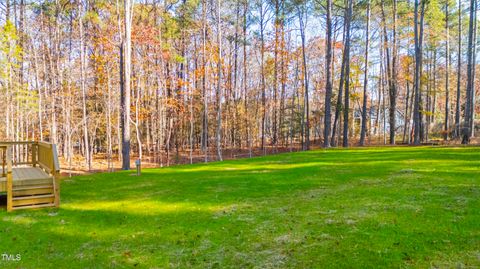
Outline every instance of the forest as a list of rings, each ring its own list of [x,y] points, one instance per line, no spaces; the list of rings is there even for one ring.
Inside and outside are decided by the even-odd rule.
[[[120,162],[123,169],[129,169],[131,158],[145,159],[162,166],[183,162],[204,162],[320,147],[437,143],[468,144],[474,142],[477,86],[477,1],[423,0],[408,1],[390,0],[179,0],[3,0],[0,4],[0,140],[11,141],[41,140],[57,144],[60,156],[71,165],[74,158],[81,158],[84,168],[90,170],[95,159],[107,160],[110,169],[114,160]]]

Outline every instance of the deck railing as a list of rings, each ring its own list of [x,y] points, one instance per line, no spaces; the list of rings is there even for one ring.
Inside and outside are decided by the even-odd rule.
[[[35,167],[38,165],[48,173],[52,174],[59,171],[59,166],[56,148],[55,144],[42,142],[26,141],[19,142],[0,142],[0,156],[2,156],[2,165],[6,165],[7,159],[6,154],[9,149],[11,151],[10,158],[13,166],[31,165],[31,166]]]
[[[0,142],[0,146],[6,149],[10,148],[11,152],[12,165],[16,166],[23,165],[34,165],[36,161],[38,142],[28,141],[23,141],[19,142]]]

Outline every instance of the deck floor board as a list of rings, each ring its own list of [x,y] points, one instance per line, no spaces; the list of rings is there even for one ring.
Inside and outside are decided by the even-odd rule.
[[[13,183],[14,187],[16,186],[20,186],[36,184],[51,184],[52,177],[48,175],[45,171],[37,167],[16,167],[12,169]],[[6,177],[1,177],[2,173],[1,167],[0,170],[0,192],[6,192]]]

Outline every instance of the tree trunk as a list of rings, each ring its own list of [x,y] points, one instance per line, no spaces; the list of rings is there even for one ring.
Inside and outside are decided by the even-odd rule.
[[[448,140],[449,126],[450,101],[449,85],[450,61],[449,35],[449,5],[448,1],[446,1],[445,8],[445,15],[446,19],[445,19],[446,41],[446,46],[445,48],[446,52],[445,59],[446,57],[445,90],[445,108],[444,131],[444,140]]]
[[[122,141],[122,170],[130,170],[130,108],[131,102],[130,98],[131,62],[131,31],[133,11],[133,0],[124,0],[124,37],[122,41],[120,54],[121,68],[121,106],[121,119]]]
[[[461,132],[460,126],[461,122],[460,113],[461,115],[460,108],[461,85],[461,66],[462,60],[461,62],[462,52],[461,48],[462,46],[462,34],[461,36],[462,30],[462,6],[461,1],[458,1],[458,39],[457,66],[457,86],[456,97],[455,118],[455,122],[454,137],[457,138],[460,136]]]
[[[390,59],[390,50],[388,38],[386,18],[384,8],[384,2],[382,1],[381,7],[382,15],[384,38],[384,47],[386,54],[386,79],[388,87],[389,99],[389,143],[393,145],[395,142],[396,116],[396,101],[397,97],[396,80],[396,60],[397,56],[396,45],[396,1],[393,1],[393,28],[392,53]]]
[[[260,51],[261,57],[260,61],[261,69],[261,90],[262,108],[261,131],[261,148],[264,155],[266,155],[265,139],[266,125],[266,113],[267,109],[266,104],[266,93],[265,70],[265,42],[264,38],[265,24],[265,11],[263,7],[263,1],[260,4],[260,22],[259,20],[260,26],[260,40],[261,46]]]
[[[398,47],[397,40],[397,0],[393,0],[393,39],[392,43],[393,43],[392,53],[391,80],[389,90],[389,99],[390,103],[389,114],[389,123],[390,127],[389,142],[391,145],[395,145],[396,123],[397,99],[398,93],[397,84],[397,53],[398,55],[397,48]]]
[[[202,68],[203,73],[202,76],[202,84],[203,106],[203,118],[202,125],[203,123],[202,134],[202,149],[204,153],[204,161],[208,163],[208,102],[208,98],[206,85],[207,67],[207,57],[206,52],[207,40],[207,24],[206,15],[207,5],[206,7],[207,1],[205,0],[202,3],[202,35]]]
[[[324,147],[326,148],[330,147],[330,140],[329,140],[331,128],[331,109],[332,87],[332,26],[332,0],[327,0],[327,18],[326,23],[327,27],[326,31],[326,53],[325,57],[326,69],[326,77],[325,100],[325,108],[324,131]]]
[[[309,94],[308,90],[309,86],[309,82],[307,66],[306,51],[306,38],[305,34],[306,18],[304,22],[304,16],[307,16],[307,11],[299,8],[298,13],[300,25],[300,29],[302,45],[302,58],[304,86],[304,128],[305,142],[303,145],[303,150],[310,150],[310,137],[309,104]]]
[[[350,99],[350,44],[350,27],[352,14],[353,4],[353,0],[348,0],[348,5],[346,17],[345,21],[346,27],[345,54],[345,90],[344,107],[344,111],[343,109],[344,114],[343,141],[343,147],[348,147],[349,143],[348,141],[349,137],[348,138],[349,132],[349,119],[350,107],[349,103]]]
[[[84,39],[83,22],[82,17],[83,19],[83,12],[81,12],[81,6],[79,6],[79,10],[81,15],[79,16],[80,20],[79,22],[80,36],[80,51],[81,57],[80,61],[81,65],[81,79],[80,77],[82,96],[82,112],[83,122],[84,144],[84,150],[86,165],[89,171],[91,170],[92,166],[90,155],[89,145],[88,122],[87,115],[86,92],[86,87],[85,83],[86,77],[85,78],[86,66],[86,61],[85,50]]]
[[[474,136],[475,130],[475,115],[476,93],[476,85],[475,81],[476,75],[476,69],[477,41],[477,19],[475,19],[474,24],[473,54],[473,58],[472,63],[473,61],[472,74],[472,88],[471,95],[472,93],[471,100],[470,114],[471,120],[470,118],[471,125],[470,129],[471,131],[471,138],[475,137]],[[477,18],[477,8],[476,8],[474,14],[474,18]],[[479,6],[477,5],[477,0],[475,0],[475,7]]]
[[[364,63],[365,67],[364,74],[363,97],[362,112],[362,120],[361,127],[360,142],[360,146],[364,146],[365,144],[366,129],[367,113],[367,101],[368,95],[367,97],[368,79],[368,58],[369,42],[370,20],[370,0],[367,0],[367,17],[365,39],[365,58]]]
[[[474,45],[473,42],[474,36],[474,32],[475,10],[474,12],[476,1],[474,0],[470,0],[470,17],[468,38],[467,57],[467,80],[466,97],[465,112],[464,121],[464,125],[462,129],[462,144],[469,144],[470,142],[471,131],[472,121],[471,114],[473,91],[473,64],[473,49]]]
[[[249,115],[248,102],[248,91],[247,80],[248,76],[247,61],[247,25],[248,5],[248,1],[245,0],[243,4],[244,4],[243,17],[243,78],[244,100],[245,125],[246,133],[247,145],[250,159],[252,156],[252,145],[250,132],[251,132]]]
[[[221,142],[222,122],[222,94],[221,90],[222,70],[222,50],[221,19],[220,9],[221,5],[221,0],[218,0],[217,13],[217,31],[218,53],[217,73],[218,72],[217,90],[216,94],[217,98],[217,127],[216,138],[217,156],[218,160],[223,161],[222,154]]]
[[[422,117],[420,109],[421,105],[421,79],[420,81],[422,70],[422,60],[423,32],[423,25],[425,5],[423,0],[420,5],[420,0],[415,0],[414,20],[415,50],[415,62],[414,85],[414,93],[415,97],[414,104],[414,139],[413,143],[416,145],[420,144],[422,136],[421,127],[422,129]],[[420,15],[419,12],[419,5],[420,7]]]
[[[345,47],[344,50],[342,57],[341,71],[340,74],[339,89],[337,98],[335,114],[333,124],[332,131],[331,144],[332,146],[336,146],[336,140],[337,126],[342,108],[342,100],[344,83],[345,75],[345,68],[346,62]],[[346,42],[346,28],[344,24],[344,28],[343,41]],[[345,13],[347,13],[347,9],[345,9]]]

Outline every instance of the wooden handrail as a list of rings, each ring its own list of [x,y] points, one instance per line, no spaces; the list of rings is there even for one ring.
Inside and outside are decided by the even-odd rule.
[[[34,141],[1,141],[0,144],[0,146],[18,145],[23,145],[38,144],[38,142]]]
[[[37,153],[37,157],[38,157],[36,161],[39,165],[42,168],[49,173],[53,175],[60,172],[60,168],[58,158],[56,147],[56,146],[57,145],[48,143],[42,142],[38,142]]]
[[[38,142],[37,153],[38,158],[37,161],[40,167],[52,175],[54,179],[54,185],[55,199],[54,203],[57,208],[60,203],[60,182],[59,178],[60,168],[59,163],[56,146],[55,144],[40,142]]]

